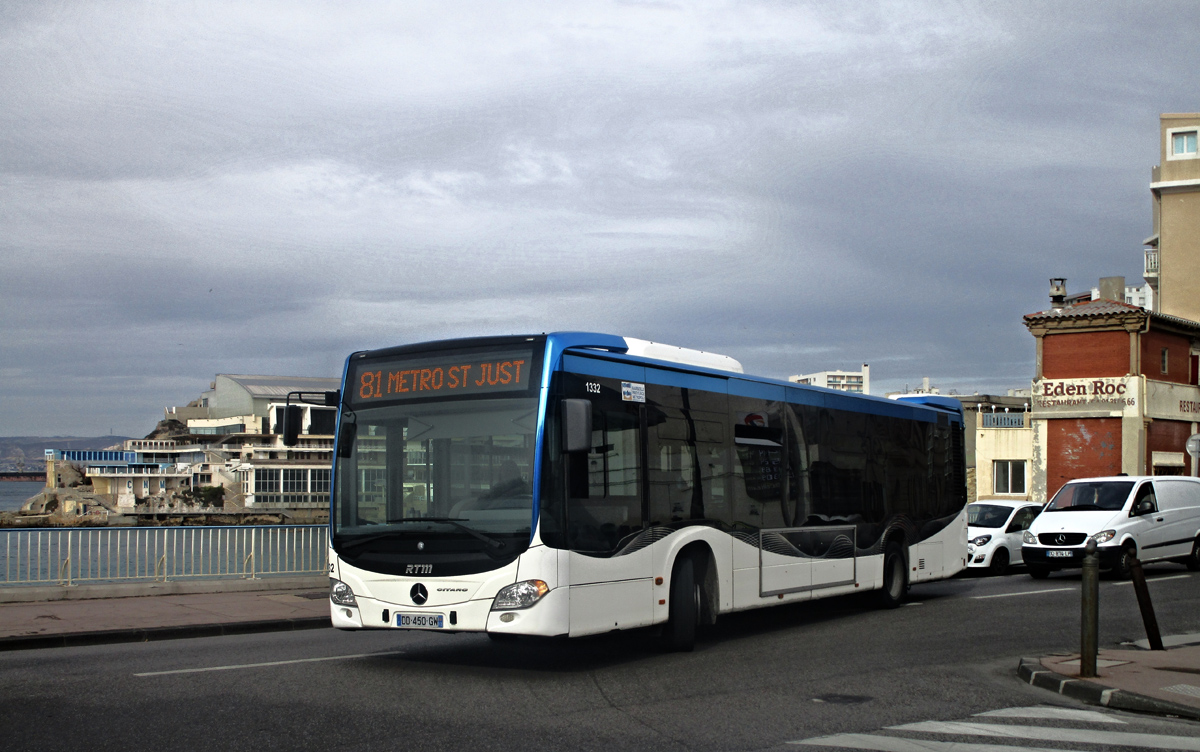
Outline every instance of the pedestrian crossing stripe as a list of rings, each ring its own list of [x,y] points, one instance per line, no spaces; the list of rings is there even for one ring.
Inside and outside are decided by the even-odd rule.
[[[1200,738],[1190,737],[1146,734],[1104,730],[1005,725],[964,722],[945,722],[925,721],[888,727],[889,730],[922,732],[927,733],[981,736],[1084,744],[1121,745],[1186,752],[1200,752]]]
[[[1007,740],[1030,740],[1037,743],[1121,746],[1179,752],[1200,752],[1200,738],[1171,735],[1130,732],[1090,728],[1086,729],[964,721],[925,721],[886,727],[883,732],[891,731],[909,734],[932,734],[991,737]],[[1063,752],[1062,747],[1015,747],[1010,743],[947,741],[890,735],[886,733],[848,733],[792,741],[787,744],[861,750],[872,752]],[[1037,719],[1127,725],[1125,721],[1097,711],[1046,706],[1008,708],[976,714],[977,718]]]
[[[1093,723],[1102,723],[1124,725],[1126,722],[1111,715],[1096,711],[1054,706],[1033,706],[1035,707],[1008,708],[984,712],[975,714],[975,717],[992,717],[1046,719],[1079,721]]]
[[[875,752],[1062,752],[1062,750],[1042,748],[1015,748],[1009,745],[989,744],[978,744],[925,740],[866,734],[841,734],[832,736],[789,742],[794,745],[826,746]]]

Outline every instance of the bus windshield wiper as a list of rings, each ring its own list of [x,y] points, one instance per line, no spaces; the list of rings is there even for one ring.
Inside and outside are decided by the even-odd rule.
[[[428,522],[449,524],[482,541],[492,548],[501,549],[506,547],[505,543],[450,518],[432,517],[409,517],[391,521],[395,523],[408,522]],[[343,550],[359,547],[375,541],[406,533],[408,531],[396,530],[365,535],[345,542],[340,545]]]
[[[356,548],[369,543],[394,536],[403,532],[401,531],[392,530],[392,531],[364,535],[355,537],[348,541],[339,543],[342,550]]]
[[[449,524],[470,535],[484,542],[491,547],[498,549],[504,548],[507,545],[503,542],[463,524],[451,518],[439,517],[406,517],[392,522],[431,522]]]

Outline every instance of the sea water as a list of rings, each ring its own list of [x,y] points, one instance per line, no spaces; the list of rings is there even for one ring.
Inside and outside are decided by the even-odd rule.
[[[41,481],[28,482],[22,481],[2,481],[0,485],[0,512],[19,510],[26,500],[40,492],[45,487],[45,483]]]

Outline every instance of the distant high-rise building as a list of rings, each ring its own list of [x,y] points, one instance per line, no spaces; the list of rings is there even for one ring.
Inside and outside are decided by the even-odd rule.
[[[1162,114],[1160,118],[1160,164],[1152,168],[1151,190],[1153,199],[1153,233],[1146,241],[1144,277],[1154,290],[1153,311],[1194,321],[1200,321],[1200,151],[1197,144],[1200,131],[1200,113]]]
[[[837,370],[790,376],[788,380],[792,382],[817,386],[843,391],[865,394],[869,394],[870,376],[869,364],[863,364],[861,371],[843,371]]]

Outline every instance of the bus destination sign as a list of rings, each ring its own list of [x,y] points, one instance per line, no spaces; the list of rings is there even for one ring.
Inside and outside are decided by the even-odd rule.
[[[532,350],[518,350],[446,355],[408,357],[400,359],[362,361],[354,366],[352,402],[362,403],[515,391],[528,390],[532,359]]]

